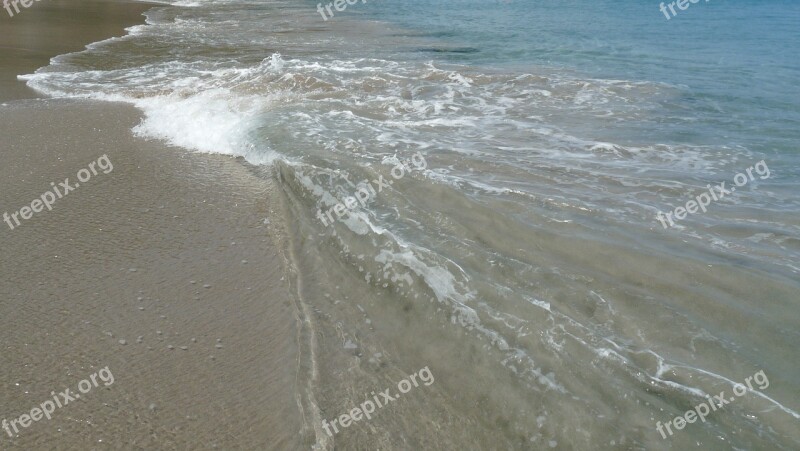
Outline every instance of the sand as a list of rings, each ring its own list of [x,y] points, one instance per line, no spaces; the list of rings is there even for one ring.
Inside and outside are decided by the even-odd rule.
[[[85,45],[115,36],[124,35],[124,28],[144,22],[144,17],[140,14],[156,4],[151,3],[103,0],[43,0],[34,2],[29,8],[20,7],[20,13],[10,17],[5,9],[0,9],[0,26],[2,30],[0,37],[0,61],[4,61],[0,68],[0,100],[30,98],[38,97],[37,93],[15,78],[20,74],[29,73],[48,64],[49,59],[58,55],[82,50]]]
[[[71,449],[85,449],[99,442],[165,449],[218,445],[223,448],[275,446],[293,441],[301,424],[295,401],[295,313],[285,285],[281,261],[271,239],[269,223],[268,183],[229,157],[192,154],[132,137],[129,130],[139,119],[137,110],[123,105],[57,101],[34,101],[3,107],[4,161],[0,186],[3,211],[15,211],[66,178],[74,185],[77,172],[105,153],[113,165],[113,171],[98,174],[13,230],[4,223],[0,238],[2,261],[0,324],[4,358],[0,373],[2,416],[10,420],[48,399],[49,392],[71,387],[106,365],[116,378],[111,386],[87,394],[82,402],[57,410],[52,420],[36,422],[12,441],[5,433],[0,440],[27,449],[56,445]]]
[[[105,153],[114,167],[108,174],[100,172],[55,203],[12,230],[4,223],[0,238],[3,277],[0,281],[0,333],[3,349],[0,390],[3,419],[17,417],[49,398],[49,393],[71,387],[106,365],[116,378],[111,386],[90,393],[79,403],[57,410],[52,420],[36,422],[12,441],[3,433],[0,443],[17,445],[24,449],[57,446],[83,450],[100,441],[159,449],[217,446],[254,448],[291,442],[301,426],[295,400],[295,313],[285,285],[281,261],[269,231],[270,205],[264,201],[271,186],[229,157],[194,154],[133,138],[128,130],[139,121],[138,111],[123,105],[67,101],[30,101],[3,107],[4,164],[1,170],[2,211],[15,211],[68,177],[74,186],[77,172]]]
[[[294,449],[304,422],[295,394],[298,377],[297,311],[290,295],[271,198],[274,187],[253,168],[231,157],[191,153],[162,143],[134,138],[130,129],[140,121],[140,113],[131,106],[99,102],[33,99],[4,102],[0,108],[0,155],[0,212],[14,213],[68,177],[74,186],[77,172],[106,154],[114,169],[105,174],[101,171],[41,212],[12,229],[4,222],[0,223],[0,353],[0,421],[16,419],[69,387],[76,394],[78,383],[106,366],[114,377],[113,385],[100,385],[69,404],[11,435],[0,429],[0,449]],[[30,72],[56,54],[123,31],[120,26],[140,21],[141,4],[81,1],[67,16],[63,2],[38,2],[14,18],[4,18],[3,67],[0,95],[6,100],[37,96],[8,75]]]

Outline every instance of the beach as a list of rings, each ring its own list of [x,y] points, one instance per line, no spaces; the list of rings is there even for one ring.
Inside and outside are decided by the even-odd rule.
[[[132,137],[130,131],[142,115],[129,105],[77,100],[45,100],[9,77],[46,64],[48,58],[122,32],[122,27],[142,21],[146,4],[107,2],[43,2],[2,24],[17,27],[11,45],[31,44],[24,49],[1,49],[15,64],[4,64],[2,90],[5,100],[36,97],[0,106],[3,160],[2,177],[3,209],[10,212],[26,205],[67,178],[77,184],[76,173],[105,154],[114,169],[97,175],[13,229],[3,222],[0,322],[2,349],[2,417],[11,421],[61,392],[104,366],[114,375],[114,383],[57,410],[49,420],[43,418],[25,428],[16,423],[19,434],[0,433],[2,449],[102,449],[106,447],[137,449],[238,449],[295,448],[303,421],[295,398],[297,348],[295,314],[270,220],[277,212],[268,200],[273,187],[230,157],[197,154]],[[41,33],[35,41],[24,37],[23,33]],[[100,21],[102,27],[86,26]]]
[[[458,7],[416,0],[323,6],[307,1],[166,0],[159,2],[41,0],[0,21],[0,328],[0,449],[474,449],[539,450],[798,449],[799,430],[800,216],[796,82],[800,66],[782,50],[796,44],[800,5],[783,0],[770,5],[714,5],[682,11],[667,21],[654,5],[582,0],[562,2],[461,2]],[[693,44],[676,49],[661,45],[678,36]]]
[[[94,0],[81,1],[76,8],[76,2],[65,0],[54,0],[42,2],[37,2],[27,9],[22,9],[13,16],[7,16],[5,9],[2,16],[3,37],[0,41],[0,56],[5,62],[0,69],[0,100],[28,98],[38,97],[36,93],[17,79],[17,75],[33,72],[40,67],[47,65],[50,58],[66,53],[82,50],[86,45],[105,39],[125,34],[123,28],[143,22],[141,13],[155,5],[142,2]]]

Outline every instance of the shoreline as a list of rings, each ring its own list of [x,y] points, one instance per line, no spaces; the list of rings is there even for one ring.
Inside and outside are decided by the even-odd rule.
[[[17,79],[18,75],[29,73],[47,65],[51,57],[82,50],[89,44],[113,37],[124,36],[126,28],[144,23],[143,13],[155,6],[164,6],[157,3],[131,1],[127,0],[82,0],[78,2],[67,0],[48,0],[44,2],[37,2],[27,8],[20,7],[20,12],[10,18],[4,9],[0,9],[0,24],[4,35],[3,43],[0,47],[0,60],[5,61],[0,70],[0,101],[39,98],[44,97]]]
[[[4,165],[0,182],[0,268],[0,338],[5,358],[0,374],[0,449],[97,449],[107,445],[137,449],[601,449],[689,447],[788,448],[799,442],[791,333],[796,323],[797,208],[781,170],[795,159],[765,154],[747,143],[771,143],[773,139],[741,139],[724,112],[729,107],[763,126],[766,112],[790,112],[785,105],[750,114],[724,98],[712,110],[702,92],[627,77],[594,79],[577,68],[506,69],[507,53],[585,51],[584,40],[562,38],[570,6],[554,6],[545,12],[562,20],[541,30],[526,19],[508,23],[529,34],[498,35],[469,18],[473,13],[494,22],[524,16],[524,5],[512,6],[517,14],[494,17],[481,5],[470,5],[447,32],[431,18],[453,12],[445,6],[418,4],[391,17],[430,25],[424,34],[405,32],[400,25],[343,16],[323,23],[310,4],[281,1],[255,4],[208,3],[154,8],[146,12],[150,24],[58,59],[28,81],[44,95],[1,102]],[[768,162],[776,178],[749,185],[713,208],[665,231],[653,216],[709,182],[742,173],[756,155]],[[763,374],[772,382],[763,396],[747,396],[668,440],[656,430],[705,396],[735,387],[746,375]],[[600,69],[648,65],[649,52],[596,47]],[[55,10],[52,22],[65,30],[103,21],[102,14],[90,19],[79,4]],[[57,410],[47,403],[68,386],[81,399]],[[437,381],[424,389],[403,385],[423,368]],[[397,162],[421,156],[425,170],[398,171]],[[479,35],[480,46],[447,48],[439,42],[472,43]],[[57,37],[42,25],[31,42]],[[777,142],[793,135],[774,121]],[[671,121],[677,112],[692,113],[693,122]],[[522,40],[539,33],[548,38],[531,46]],[[692,122],[676,140],[660,138]],[[496,59],[479,53],[502,44]],[[711,129],[731,133],[716,142]],[[38,406],[54,418],[39,419]]]
[[[144,22],[141,13],[157,4],[89,0],[76,4],[57,0],[34,5],[2,24],[9,39],[0,49],[0,57],[9,62],[0,73],[0,131],[4,136],[0,213],[21,212],[66,177],[75,188],[12,228],[0,222],[3,279],[0,283],[0,336],[6,356],[0,372],[0,420],[20,420],[52,395],[105,368],[115,380],[54,411],[51,418],[10,425],[10,432],[0,429],[0,447],[12,449],[68,448],[89,450],[101,444],[147,448],[298,449],[307,425],[298,402],[298,332],[296,307],[289,290],[276,211],[273,181],[260,176],[238,158],[197,153],[131,135],[131,128],[141,120],[142,112],[130,105],[101,101],[51,99],[37,93],[15,78],[44,66],[52,56],[80,50],[90,43],[124,34],[124,28]],[[101,155],[106,155],[99,172],[87,180],[83,168],[98,168]]]

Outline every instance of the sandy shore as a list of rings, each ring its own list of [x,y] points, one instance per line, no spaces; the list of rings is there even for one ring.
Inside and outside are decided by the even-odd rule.
[[[0,366],[0,420],[14,421],[67,388],[78,394],[78,383],[107,366],[114,383],[97,387],[52,414],[10,434],[0,429],[0,449],[291,449],[297,447],[302,421],[296,398],[297,345],[296,316],[269,218],[276,213],[267,199],[272,189],[270,182],[233,158],[192,153],[132,137],[130,130],[140,119],[140,113],[131,106],[106,103],[34,99],[9,101],[0,106],[3,164],[0,168],[0,212],[15,213],[64,180],[76,186],[78,172],[106,154],[114,169],[99,172],[47,208],[12,228],[0,222],[0,299],[0,343],[3,357]],[[81,2],[40,2],[13,18],[4,17],[3,67],[0,96],[6,100],[37,96],[14,78],[47,63],[47,58],[121,32],[123,27],[140,21],[144,4],[87,1]]]
[[[295,327],[292,303],[284,287],[282,266],[265,221],[272,213],[265,199],[270,186],[232,158],[192,154],[133,138],[128,130],[140,119],[137,111],[125,105],[36,100],[13,103],[2,108],[5,163],[1,170],[2,211],[15,212],[67,177],[74,186],[77,172],[106,154],[114,169],[107,173],[100,172],[53,204],[11,230],[5,222],[0,233],[2,276],[0,283],[0,332],[4,357],[0,372],[0,415],[8,420],[22,415],[65,388],[75,388],[80,380],[108,365],[116,381],[55,412],[52,419],[35,423],[12,439],[4,432],[0,442],[21,449],[88,449],[103,441],[117,447],[174,448],[242,447],[252,449],[292,444],[300,425],[295,399]]]
[[[38,97],[37,93],[15,78],[20,74],[29,73],[48,64],[49,59],[57,55],[82,50],[85,45],[111,37],[125,35],[124,28],[144,22],[144,17],[140,14],[156,4],[129,1],[95,0],[47,0],[34,2],[29,8],[20,7],[20,12],[10,17],[5,9],[0,9],[0,26],[2,30],[0,41],[0,61],[4,61],[0,68],[0,100],[17,99]]]

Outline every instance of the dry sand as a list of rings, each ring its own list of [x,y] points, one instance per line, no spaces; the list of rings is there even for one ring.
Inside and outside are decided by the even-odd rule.
[[[0,449],[297,449],[303,422],[297,399],[297,321],[275,230],[270,181],[231,157],[196,154],[132,137],[130,130],[141,118],[133,107],[108,103],[35,99],[7,102],[0,106],[0,212],[15,212],[67,177],[74,184],[77,172],[106,153],[114,168],[107,174],[100,173],[13,230],[0,222],[0,420],[19,417],[68,387],[75,393],[78,382],[107,365],[115,383],[95,389],[11,437],[0,429]],[[8,100],[34,96],[8,75],[26,73],[47,62],[47,58],[109,35],[122,33],[121,26],[141,21],[139,3],[81,2],[65,16],[64,2],[41,2],[4,21],[0,96]]]

